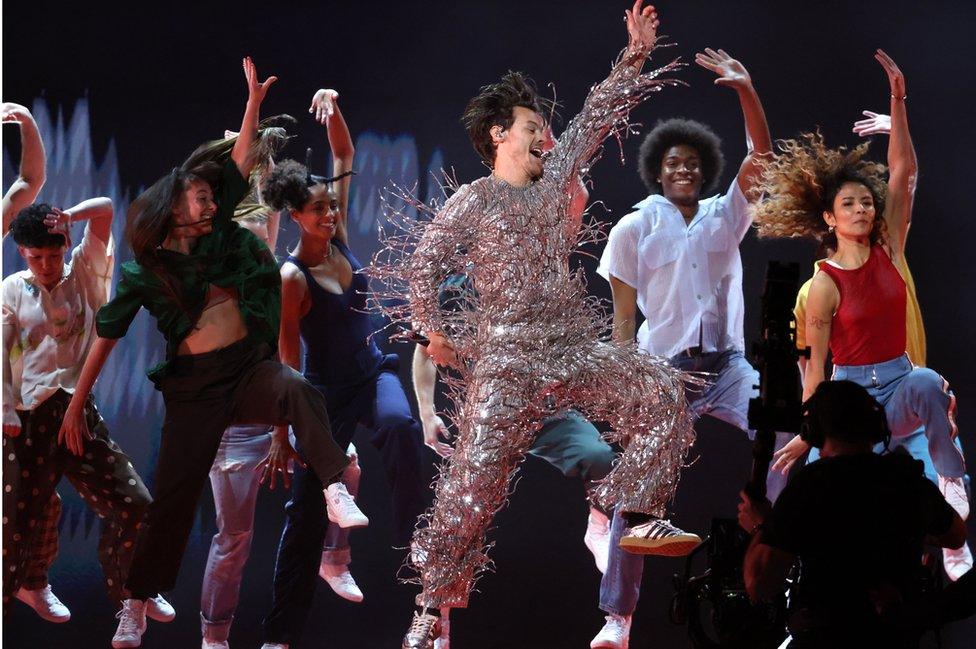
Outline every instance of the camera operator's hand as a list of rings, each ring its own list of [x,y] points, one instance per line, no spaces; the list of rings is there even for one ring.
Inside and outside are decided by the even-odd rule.
[[[745,490],[739,492],[740,498],[740,502],[738,506],[738,523],[743,530],[750,534],[752,534],[764,523],[769,519],[772,511],[772,506],[768,499],[764,498],[758,501],[751,499]]]
[[[779,471],[785,475],[787,474],[795,462],[809,451],[811,446],[807,443],[798,435],[782,448],[774,453],[774,461],[770,471]]]

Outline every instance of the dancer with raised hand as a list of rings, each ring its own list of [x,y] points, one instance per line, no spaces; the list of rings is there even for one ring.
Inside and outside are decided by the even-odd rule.
[[[402,647],[431,647],[441,629],[435,610],[466,606],[475,581],[488,562],[484,547],[487,528],[508,494],[510,480],[546,418],[574,405],[588,418],[612,423],[611,439],[625,441],[627,448],[618,465],[597,488],[595,498],[603,505],[663,517],[693,435],[683,391],[684,374],[658,358],[600,340],[608,320],[595,302],[587,299],[583,275],[570,270],[570,255],[592,230],[575,226],[569,210],[580,175],[586,173],[606,136],[626,134],[628,112],[651,92],[673,82],[657,78],[676,64],[643,75],[640,70],[655,44],[658,21],[653,8],[638,1],[625,13],[630,42],[606,79],[595,86],[550,153],[543,156],[546,123],[535,88],[519,73],[509,73],[498,83],[487,86],[467,105],[464,120],[475,148],[492,169],[491,175],[460,187],[429,223],[406,223],[407,234],[387,239],[387,250],[376,259],[373,271],[388,284],[380,298],[387,314],[400,324],[411,325],[430,340],[428,352],[437,364],[456,366],[461,379],[446,377],[458,408],[458,437],[453,456],[444,464],[436,487],[434,507],[413,538],[411,557],[423,589],[417,600],[419,607]],[[447,276],[465,273],[472,288],[460,297],[461,308],[447,312],[441,307],[440,288]],[[688,552],[699,539],[669,526],[659,553]],[[406,304],[385,301],[387,295],[408,297]]]
[[[754,210],[760,237],[807,237],[816,239],[833,252],[821,265],[811,284],[806,304],[806,339],[812,351],[804,373],[804,399],[809,398],[825,378],[825,366],[828,348],[832,354],[834,380],[851,380],[863,386],[884,407],[893,438],[905,437],[923,425],[942,494],[964,520],[970,508],[964,484],[965,461],[954,441],[957,431],[954,419],[955,399],[945,379],[930,369],[914,367],[906,355],[906,283],[897,270],[911,221],[917,166],[907,120],[905,78],[889,55],[880,50],[874,56],[888,75],[891,97],[887,180],[882,165],[865,160],[867,144],[853,149],[828,149],[818,133],[780,143],[781,152],[764,163],[758,190],[763,193]],[[785,471],[810,448],[799,436],[777,453],[773,468]],[[944,549],[945,564],[967,569],[953,554],[966,551]],[[955,578],[963,573],[957,570],[949,575]]]
[[[750,227],[749,196],[758,177],[757,164],[772,148],[765,112],[746,66],[723,50],[707,48],[695,56],[698,65],[717,75],[714,84],[736,91],[746,131],[746,152],[726,192],[703,199],[701,194],[719,189],[724,163],[720,139],[708,126],[689,119],[673,118],[659,122],[645,138],[639,153],[639,174],[651,193],[613,226],[597,272],[609,281],[613,297],[615,337],[620,344],[631,345],[636,336],[640,350],[667,358],[674,367],[691,372],[708,372],[714,379],[704,391],[692,390],[688,398],[695,415],[713,417],[748,433],[748,403],[757,394],[758,374],[744,356],[742,266],[739,245]],[[600,608],[607,613],[605,625],[590,644],[593,648],[620,649],[629,641],[631,618],[637,605],[644,564],[642,557],[612,553],[601,587]],[[658,543],[660,523],[632,513],[627,520],[617,513],[611,523],[611,545],[620,544],[633,553],[642,553]],[[779,492],[786,479],[772,472],[770,491]],[[638,308],[646,318],[639,331],[635,327]],[[788,434],[776,434],[781,446],[791,438]]]
[[[280,281],[273,256],[262,241],[232,221],[235,206],[249,192],[247,177],[255,160],[251,150],[258,128],[260,106],[275,77],[259,82],[254,65],[248,57],[242,62],[249,92],[241,130],[223,167],[205,161],[209,147],[155,183],[131,206],[128,237],[135,259],[122,265],[122,275],[115,298],[97,312],[97,335],[58,434],[71,451],[78,454],[88,431],[81,409],[107,357],[143,306],[154,316],[167,341],[166,360],[149,371],[149,377],[162,392],[166,409],[155,482],[155,499],[139,536],[127,584],[132,596],[124,602],[113,648],[138,647],[145,629],[146,600],[174,586],[198,502],[225,429],[234,422],[278,424],[291,423],[302,449],[302,459],[314,470],[330,495],[349,460],[332,439],[324,399],[297,372],[273,360],[279,327]]]
[[[304,376],[325,397],[335,440],[343,448],[348,446],[358,424],[372,430],[371,442],[381,453],[393,497],[394,545],[407,546],[416,521],[424,508],[424,481],[421,463],[421,432],[398,377],[399,357],[382,354],[372,335],[374,328],[366,311],[367,280],[361,266],[348,245],[347,216],[354,147],[334,90],[322,89],[314,94],[311,108],[318,122],[326,126],[333,159],[333,178],[313,175],[309,167],[288,159],[277,165],[264,184],[263,195],[273,209],[287,210],[300,229],[300,241],[282,265],[282,320],[279,346],[282,360],[296,369],[302,366],[300,352],[304,342]],[[319,570],[337,592],[348,592],[348,599],[359,600],[363,597],[348,571],[348,534],[332,537],[324,556],[322,550],[329,519],[336,520],[317,495],[322,490],[318,476],[298,465],[292,483],[292,497],[285,509],[287,517],[278,552],[272,608],[265,620],[265,649],[280,649],[298,641],[310,609]],[[287,428],[278,428],[275,435],[267,469],[273,474],[285,470],[289,456],[278,449],[287,443]],[[369,520],[360,514],[355,527],[366,526]]]
[[[63,211],[45,204],[33,204],[23,209],[9,225],[27,268],[3,278],[4,494],[4,603],[12,595],[31,606],[44,620],[66,623],[71,613],[53,594],[47,580],[47,570],[56,555],[58,545],[56,485],[64,475],[72,482],[84,501],[101,519],[98,554],[109,596],[117,606],[130,595],[122,585],[129,571],[135,538],[151,499],[130,460],[113,441],[90,396],[80,404],[91,434],[81,439],[73,452],[61,446],[57,433],[78,382],[84,361],[95,339],[95,313],[109,298],[114,259],[111,231],[114,209],[109,198],[92,198]],[[158,592],[148,601],[148,613],[156,620],[171,621],[176,613]],[[69,264],[63,259],[70,246],[70,224],[79,221],[87,222],[82,240],[71,252]]]

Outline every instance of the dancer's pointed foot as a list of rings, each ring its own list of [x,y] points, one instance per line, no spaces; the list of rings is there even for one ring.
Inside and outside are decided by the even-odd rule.
[[[434,642],[440,636],[441,630],[440,617],[429,613],[422,613],[415,612],[413,618],[411,625],[403,639],[401,649],[434,649]]]
[[[628,527],[620,542],[620,547],[631,553],[638,554],[648,554],[662,556],[685,556],[701,543],[701,539],[696,534],[685,532],[664,519],[654,519],[632,527]]]
[[[368,526],[369,520],[359,508],[343,483],[336,482],[331,484],[324,490],[327,507],[328,519],[345,529]]]
[[[339,596],[349,601],[356,603],[362,602],[364,598],[364,594],[351,574],[347,565],[337,565],[320,563],[319,575],[332,589]]]

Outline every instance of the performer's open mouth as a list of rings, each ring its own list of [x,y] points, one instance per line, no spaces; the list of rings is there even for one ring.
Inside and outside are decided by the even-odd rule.
[[[531,147],[529,150],[530,154],[541,160],[543,157],[543,151],[541,147]]]

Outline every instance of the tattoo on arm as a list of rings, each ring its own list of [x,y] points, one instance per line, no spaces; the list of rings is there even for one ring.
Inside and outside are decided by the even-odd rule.
[[[830,324],[830,320],[823,319],[817,316],[810,316],[807,321],[807,325],[815,328],[818,330],[822,330]]]

